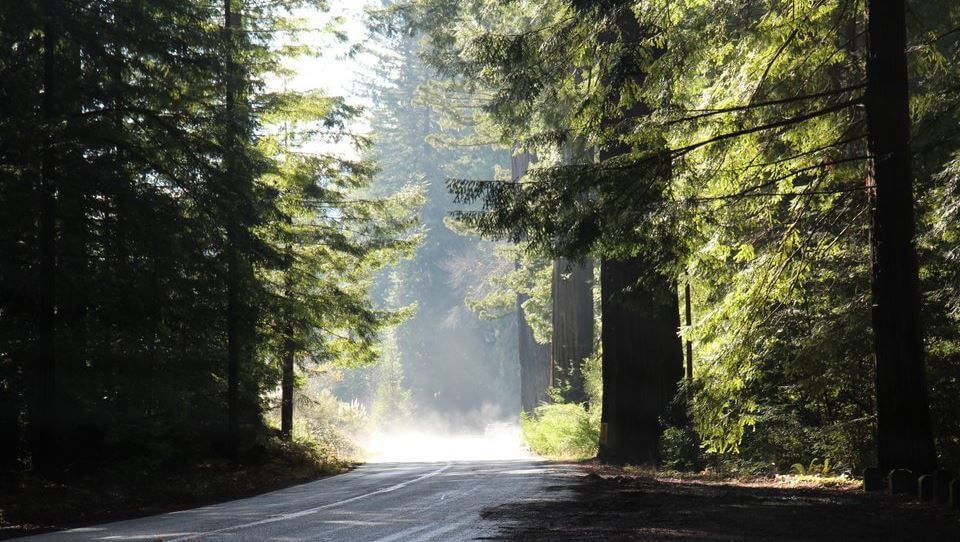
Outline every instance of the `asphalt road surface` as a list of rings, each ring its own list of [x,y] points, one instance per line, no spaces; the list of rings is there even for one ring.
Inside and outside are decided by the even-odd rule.
[[[195,540],[265,541],[348,541],[409,542],[498,539],[498,523],[481,518],[482,509],[512,502],[558,498],[565,492],[556,488],[572,473],[572,468],[531,460],[505,460],[501,461],[455,461],[420,463],[390,463],[368,464],[348,473],[246,499],[150,517],[70,530],[21,539],[52,541],[144,541],[185,542]]]

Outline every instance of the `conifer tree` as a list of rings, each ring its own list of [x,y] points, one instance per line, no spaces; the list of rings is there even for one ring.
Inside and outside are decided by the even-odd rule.
[[[275,36],[297,30],[290,17],[299,7],[324,7],[322,2],[294,1],[276,3],[119,0],[105,3],[27,1],[20,10],[0,12],[0,70],[4,77],[0,122],[11,136],[0,148],[0,248],[0,432],[0,461],[5,469],[28,467],[42,474],[58,475],[93,469],[120,450],[130,461],[210,457],[224,453],[241,459],[266,433],[264,396],[279,382],[277,329],[293,328],[286,336],[311,338],[295,347],[319,360],[370,361],[383,325],[397,321],[394,314],[373,310],[368,298],[371,271],[408,248],[413,193],[385,201],[353,202],[351,192],[371,176],[371,164],[345,161],[294,159],[277,152],[268,128],[276,119],[278,104],[307,103],[284,112],[286,121],[343,128],[347,108],[335,100],[313,96],[281,100],[266,90],[265,81],[281,69],[285,55],[303,53],[305,48],[280,46]],[[287,318],[293,311],[273,295],[287,270],[307,285],[308,309]],[[333,207],[307,208],[289,201],[299,190],[330,197]],[[313,252],[285,257],[290,225],[325,233],[297,234],[299,242]]]

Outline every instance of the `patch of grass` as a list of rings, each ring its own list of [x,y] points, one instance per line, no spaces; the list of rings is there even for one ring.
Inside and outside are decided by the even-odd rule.
[[[858,489],[862,486],[862,482],[851,478],[845,475],[811,475],[776,475],[775,480],[780,487],[816,487],[842,489]]]
[[[302,440],[287,443],[273,436],[263,440],[249,459],[238,465],[222,459],[184,460],[175,467],[153,468],[135,460],[128,463],[105,466],[90,474],[65,476],[63,480],[52,481],[27,473],[0,481],[0,539],[8,538],[72,526],[109,521],[189,508],[258,494],[347,471],[354,465],[330,456],[314,442]]]
[[[827,476],[821,475],[776,474],[758,475],[742,472],[720,472],[709,469],[698,472],[655,468],[651,466],[636,466],[632,465],[618,466],[595,462],[581,466],[590,474],[603,478],[642,478],[666,482],[700,483],[710,485],[724,485],[752,487],[812,489],[825,488],[841,490],[855,490],[862,486],[861,482],[844,475]]]

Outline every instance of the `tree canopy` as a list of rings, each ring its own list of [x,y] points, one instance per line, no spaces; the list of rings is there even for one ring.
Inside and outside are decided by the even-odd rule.
[[[541,254],[573,257],[638,258],[646,271],[636,279],[637,287],[661,273],[691,281],[695,321],[681,333],[695,344],[695,375],[689,407],[697,432],[710,453],[781,463],[827,457],[851,468],[873,463],[878,400],[910,402],[906,395],[917,392],[920,409],[909,422],[922,430],[927,390],[883,388],[874,393],[875,361],[914,339],[882,331],[872,340],[870,330],[913,303],[887,300],[881,263],[888,244],[879,240],[884,201],[902,201],[915,183],[920,280],[924,289],[913,317],[924,324],[926,357],[908,354],[903,363],[927,372],[938,451],[944,461],[956,462],[956,419],[941,394],[954,387],[958,361],[951,353],[956,327],[943,287],[952,280],[942,263],[949,253],[943,219],[952,212],[952,174],[957,148],[957,13],[945,2],[910,4],[909,16],[896,23],[896,9],[843,0],[820,2],[513,2],[422,0],[398,3],[389,15],[397,31],[427,32],[431,48],[426,57],[433,66],[475,92],[472,114],[489,138],[536,153],[541,160],[516,183],[474,178],[450,180],[459,202],[482,202],[483,209],[458,212],[458,219],[492,237],[520,241]],[[877,120],[899,106],[896,98],[876,96],[897,84],[909,85],[909,133],[914,174],[878,185],[890,159],[875,143],[893,132]],[[907,64],[901,81],[881,80],[904,52]],[[592,151],[592,158],[573,163],[563,158],[572,146]],[[888,45],[899,25],[906,37],[903,48]],[[883,34],[868,21],[887,23]],[[881,314],[870,310],[882,298]]]

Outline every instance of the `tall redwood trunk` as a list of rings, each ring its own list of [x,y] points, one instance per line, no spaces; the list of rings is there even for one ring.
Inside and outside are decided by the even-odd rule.
[[[658,449],[662,418],[667,415],[678,388],[677,384],[683,377],[683,354],[678,332],[680,323],[677,297],[672,283],[665,276],[651,287],[637,281],[645,271],[645,263],[637,259],[619,261],[607,259],[601,262],[601,301],[603,320],[601,335],[603,354],[603,408],[601,416],[602,427],[599,457],[606,462],[641,464],[656,464],[659,459]],[[635,290],[629,295],[623,295],[627,289]]]
[[[36,278],[36,318],[37,332],[32,372],[33,387],[30,404],[31,418],[31,456],[34,470],[50,474],[56,467],[57,430],[56,353],[56,227],[57,201],[54,128],[57,120],[56,105],[56,49],[58,41],[54,23],[59,17],[59,9],[54,0],[44,2],[42,90],[40,119],[42,124],[38,190],[39,202],[38,226],[39,266]]]
[[[659,440],[663,428],[661,420],[668,415],[683,375],[683,350],[679,332],[680,322],[679,303],[675,281],[652,268],[650,263],[637,258],[619,260],[605,259],[601,262],[601,280],[603,403],[599,457],[606,462],[656,464],[659,460]],[[617,104],[620,100],[619,89],[630,80],[641,82],[645,76],[634,58],[631,48],[640,41],[641,29],[631,10],[622,10],[617,16],[614,29],[601,36],[601,40],[614,44],[618,38],[625,48],[606,82],[611,88],[611,102]],[[606,124],[615,130],[648,113],[648,107],[638,101],[619,118],[608,119]],[[600,150],[600,163],[630,152],[630,145],[615,140]],[[665,166],[655,173],[667,178],[671,171]]]
[[[532,330],[527,321],[522,306],[529,296],[519,295],[517,299],[518,339],[518,346],[520,365],[521,408],[523,412],[531,412],[549,399],[549,389],[553,379],[550,345],[537,343]]]
[[[240,239],[240,226],[237,219],[239,208],[235,208],[228,214],[226,258],[227,262],[227,398],[228,420],[228,456],[235,461],[239,459],[240,403],[240,365],[242,354],[241,320],[242,314],[240,256],[238,246]],[[237,128],[237,71],[233,55],[234,43],[234,27],[239,21],[239,15],[233,12],[233,0],[224,0],[224,35],[226,42],[226,56],[225,60],[226,74],[225,104],[226,142],[225,156],[226,180],[230,185],[237,185],[241,182],[236,170],[236,155],[239,136]],[[226,190],[235,204],[239,204],[239,186],[226,186]]]
[[[293,434],[295,366],[296,356],[296,342],[294,338],[295,328],[294,330],[293,316],[290,311],[286,315],[287,320],[283,327],[284,338],[281,359],[281,438],[288,441],[292,440]],[[293,272],[293,264],[294,260],[291,247],[287,249],[287,254],[290,267],[285,278],[284,295],[288,302],[293,298],[293,287],[292,280],[289,274]],[[288,226],[292,221],[288,217]]]
[[[593,350],[593,299],[592,295],[593,277],[593,266],[592,259],[577,263],[561,257],[554,261],[552,283],[552,320],[553,324],[552,345],[553,367],[552,371],[553,385],[558,388],[564,401],[576,403],[582,403],[588,401],[582,369],[584,359],[590,356]]]
[[[295,360],[295,345],[292,338],[293,330],[292,325],[288,325],[285,331],[286,337],[284,340],[284,346],[282,359],[281,392],[281,437],[288,441],[292,439],[293,431],[294,398]]]
[[[550,346],[537,343],[534,337],[533,331],[527,321],[523,307],[529,297],[521,294],[517,296],[518,351],[520,375],[521,412],[532,412],[535,408],[548,399],[550,386],[552,381],[552,371]],[[513,180],[518,180],[528,169],[534,157],[528,152],[522,152],[511,157],[511,172]]]
[[[592,354],[594,346],[593,260],[589,258],[579,261],[558,258],[554,260],[551,286],[552,304],[552,341],[551,345],[552,367],[552,385],[558,390],[563,402],[584,403],[588,400],[582,369],[584,360]],[[570,165],[592,161],[592,154],[582,139],[577,138],[567,143],[564,150],[564,161]]]
[[[60,165],[57,185],[56,312],[56,341],[58,418],[63,428],[61,438],[69,438],[72,452],[67,460],[89,462],[98,459],[94,449],[80,449],[81,443],[87,446],[95,444],[76,432],[78,424],[89,430],[89,420],[83,420],[83,406],[78,396],[86,378],[90,378],[91,364],[88,358],[88,335],[89,287],[87,283],[89,272],[90,234],[89,211],[96,177],[101,173],[87,166],[82,150],[73,145],[62,145],[62,142],[76,142],[76,135],[71,133],[69,123],[65,123],[58,158]],[[68,81],[77,81],[82,77],[80,47],[68,41],[62,45],[58,60],[58,77]],[[57,98],[59,113],[67,118],[81,114],[82,108],[72,87],[62,88]]]
[[[927,398],[920,310],[921,304],[917,255],[913,240],[915,228],[913,183],[910,144],[910,125],[906,47],[905,0],[869,0],[867,4],[868,16],[868,46],[866,106],[869,150],[873,160],[874,192],[872,211],[873,275],[873,322],[876,361],[877,423],[877,444],[879,465],[884,471],[895,468],[908,468],[917,473],[931,472],[937,465]]]

